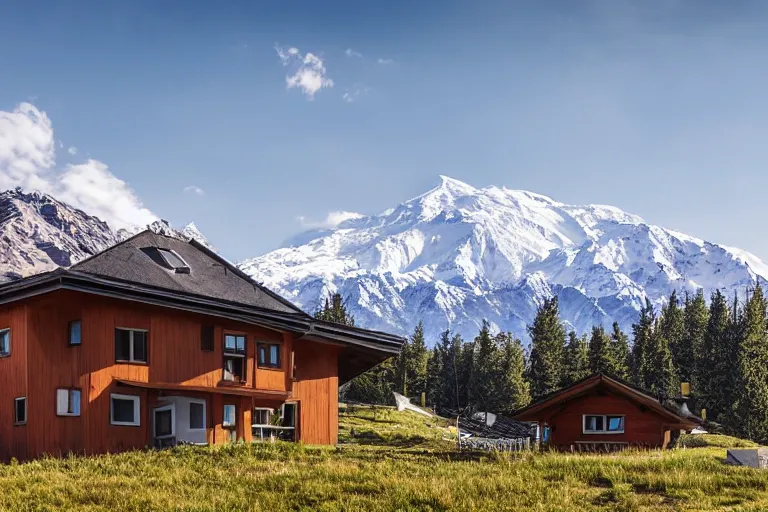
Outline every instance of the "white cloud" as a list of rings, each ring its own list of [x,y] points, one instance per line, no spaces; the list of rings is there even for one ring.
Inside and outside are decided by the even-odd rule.
[[[298,48],[293,47],[286,49],[276,46],[275,49],[283,65],[291,67],[291,72],[285,76],[287,88],[299,88],[310,100],[314,99],[315,94],[324,88],[331,88],[334,84],[333,80],[326,76],[326,70],[323,60],[319,57],[311,53],[301,54]]]
[[[349,57],[356,57],[361,58],[363,57],[362,53],[355,51],[351,48],[347,48],[345,52],[346,56]]]
[[[391,64],[394,62],[393,59],[389,58],[378,58],[377,62],[380,64],[385,65]]]
[[[77,149],[75,146],[70,146],[67,151],[70,155],[76,155],[78,150]]]
[[[183,191],[186,193],[190,193],[194,194],[198,196],[202,196],[205,195],[205,191],[201,188],[197,186],[191,185],[184,187]]]
[[[0,111],[0,189],[20,187],[26,190],[37,190],[49,194],[107,222],[114,229],[145,225],[157,219],[153,213],[146,209],[130,187],[111,173],[106,164],[90,159],[82,164],[66,166],[63,170],[55,168],[55,152],[56,142],[51,121],[46,114],[30,103],[21,103],[12,112]]]
[[[354,86],[354,87],[346,89],[342,97],[343,100],[348,103],[352,103],[358,100],[360,96],[364,95],[368,93],[369,89],[368,87],[360,86]]]
[[[310,220],[303,216],[299,216],[297,219],[304,229],[331,229],[336,227],[348,220],[361,218],[364,216],[358,213],[343,211],[329,212],[325,219],[318,221]]]

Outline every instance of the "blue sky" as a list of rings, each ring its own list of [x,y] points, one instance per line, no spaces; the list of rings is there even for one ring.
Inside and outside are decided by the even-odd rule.
[[[180,225],[193,220],[226,257],[237,260],[267,252],[303,227],[339,210],[376,213],[431,188],[442,173],[478,186],[501,185],[543,193],[566,203],[610,203],[658,224],[717,242],[742,247],[768,260],[768,240],[761,236],[766,212],[768,100],[764,51],[768,42],[768,3],[696,1],[424,2],[205,2],[201,1],[43,2],[31,0],[4,3],[0,8],[0,112],[0,186],[38,185],[105,217],[153,214]],[[288,88],[287,76],[305,85]]]

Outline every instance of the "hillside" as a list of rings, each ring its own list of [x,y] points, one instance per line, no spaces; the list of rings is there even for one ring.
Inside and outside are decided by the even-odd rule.
[[[358,434],[355,443],[332,448],[276,443],[214,447],[186,447],[163,451],[135,452],[86,458],[50,459],[22,464],[0,465],[0,510],[167,511],[304,510],[347,511],[444,510],[479,511],[512,509],[568,512],[584,510],[763,510],[768,508],[768,473],[723,465],[725,448],[708,447],[669,451],[629,452],[612,455],[527,454],[522,456],[495,456],[491,454],[456,454],[452,441],[442,441],[443,427],[435,420],[391,410],[379,410],[375,421],[371,409],[340,416],[341,431],[345,436],[354,429]]]
[[[338,292],[348,299],[350,310],[360,326],[408,334],[421,319],[431,343],[448,327],[468,338],[474,337],[484,317],[498,329],[509,330],[526,340],[526,328],[544,297],[559,296],[562,319],[582,334],[598,323],[609,327],[615,319],[627,333],[647,295],[657,308],[664,304],[673,288],[681,292],[704,288],[706,296],[717,287],[730,296],[768,277],[768,267],[754,255],[646,223],[642,218],[607,205],[568,205],[539,194],[494,186],[478,189],[454,179],[442,176],[438,187],[376,215],[337,215],[345,220],[332,228],[309,231],[287,241],[283,248],[240,263],[242,269],[267,286],[311,312],[317,308],[328,292]]]

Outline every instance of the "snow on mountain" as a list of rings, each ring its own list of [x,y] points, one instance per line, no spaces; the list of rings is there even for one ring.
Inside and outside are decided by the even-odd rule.
[[[375,216],[352,216],[335,226],[312,230],[294,237],[282,248],[239,264],[241,269],[306,310],[315,310],[328,292],[339,292],[346,298],[359,326],[408,334],[420,319],[432,341],[448,327],[468,338],[474,337],[483,319],[488,319],[495,328],[512,331],[525,340],[537,306],[546,297],[558,295],[563,320],[578,332],[584,333],[597,323],[608,327],[615,319],[628,332],[646,295],[659,308],[673,289],[690,292],[703,287],[707,295],[717,287],[731,295],[768,276],[768,266],[748,252],[715,244],[644,222],[642,218],[611,206],[595,205],[574,206],[560,203],[540,194],[494,187],[479,189],[443,175],[438,187]]]
[[[39,192],[26,193],[19,188],[0,193],[0,282],[12,280],[70,265],[99,252],[144,229],[138,227],[131,231],[123,229],[115,232],[104,222],[50,196]],[[165,221],[156,221],[148,228],[186,240],[194,238],[210,249],[215,250],[192,222],[180,231],[173,228]]]

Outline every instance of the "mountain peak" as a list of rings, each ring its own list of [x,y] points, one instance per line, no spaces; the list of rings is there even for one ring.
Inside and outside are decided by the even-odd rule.
[[[435,190],[443,190],[457,196],[468,195],[476,193],[477,189],[466,183],[454,178],[444,175],[439,175],[440,181],[440,185]]]

